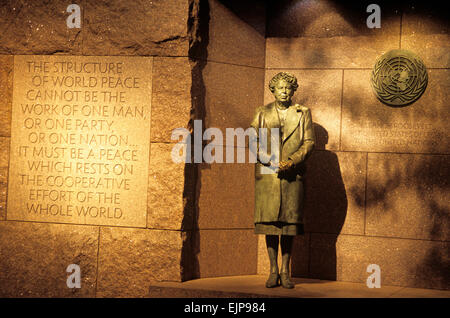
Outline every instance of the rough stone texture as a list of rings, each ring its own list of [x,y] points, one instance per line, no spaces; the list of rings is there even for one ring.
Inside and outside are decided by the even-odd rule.
[[[450,71],[445,69],[428,70],[429,79],[427,89],[418,101],[406,107],[396,108],[390,107],[380,102],[372,91],[370,80],[370,70],[344,70],[344,85],[342,119],[342,149],[352,151],[391,152],[424,153],[448,153],[450,147],[448,135],[448,128],[447,119],[449,115],[447,102],[450,90]]]
[[[291,267],[291,277],[307,277],[309,272],[309,251],[310,233],[306,233],[303,235],[294,237],[294,243],[292,248]]]
[[[70,14],[66,12],[67,6],[74,2],[70,0],[51,0],[43,2],[37,1],[6,0],[1,2],[0,11],[0,28],[2,31],[0,38],[0,54],[70,54],[75,55],[81,53],[83,20],[81,29],[77,28],[68,29],[66,19]],[[83,4],[82,6],[82,15],[83,17]]]
[[[263,69],[212,62],[208,62],[203,71],[203,80],[205,84],[206,127],[217,127],[225,134],[226,128],[248,128],[251,122],[255,109],[263,104],[264,74]]]
[[[418,8],[414,5],[410,6],[404,13],[402,19],[402,30],[401,45],[402,49],[407,49],[412,51],[422,58],[426,67],[430,68],[437,67],[437,68],[450,67],[450,27],[446,13],[448,12],[447,8],[442,7],[442,2],[438,5],[434,4],[432,5],[425,2]]]
[[[366,162],[366,154],[354,152],[339,152],[335,153],[330,151],[315,151],[307,163],[307,172],[305,180],[305,200],[304,213],[305,230],[311,232],[315,232],[355,234],[364,234],[364,218],[365,188]]]
[[[254,164],[240,164],[236,163],[224,164],[209,164],[203,163],[200,168],[200,192],[198,202],[198,226],[200,229],[219,228],[253,228],[254,204]],[[244,151],[248,152],[247,147]]]
[[[0,136],[10,136],[11,130],[11,118],[12,98],[13,76],[13,56],[7,55],[0,55]]]
[[[366,224],[366,231],[367,235],[450,241],[450,217],[449,213],[450,207],[448,200],[450,173],[450,157],[446,155],[420,155],[398,154],[374,154],[370,153],[368,159],[367,209]]]
[[[152,113],[151,114],[151,142],[178,142],[178,140],[171,140],[172,131],[177,128],[187,128],[190,118],[190,114],[192,106],[191,101],[191,66],[188,58],[179,58],[155,57],[153,67]]]
[[[2,221],[0,225],[0,297],[95,297],[97,261],[98,235],[98,227],[87,226]],[[71,273],[67,273],[66,269],[71,264],[76,264],[80,266],[81,272],[81,289],[69,289],[66,284],[67,279]]]
[[[5,220],[6,214],[7,191],[8,181],[8,170],[9,164],[10,142],[10,138],[0,137],[0,220]]]
[[[199,273],[201,278],[222,276],[255,274],[257,267],[257,251],[258,253],[257,237],[254,233],[253,229],[231,229],[229,230],[200,230],[195,233],[199,236],[198,240],[199,244],[199,253],[197,254],[199,267]]]
[[[368,3],[352,3],[340,4],[328,2],[289,0],[274,2],[269,8],[266,47],[266,68],[339,68],[372,67],[377,57],[381,54],[393,48],[398,48],[400,36],[400,15],[397,9],[389,5],[382,8],[382,27],[378,29],[369,29],[366,25],[367,16],[366,9]]]
[[[359,36],[352,37],[346,36],[340,36],[328,38],[314,38],[310,37],[294,38],[267,38],[266,43],[266,68],[372,68],[378,56],[394,48],[398,48],[399,39],[399,35],[388,35],[383,37]]]
[[[166,231],[143,229],[102,227],[100,237],[97,297],[143,297],[147,295],[151,281],[181,281],[181,269],[180,258],[184,235],[178,231]]]
[[[207,57],[208,61],[213,61],[264,68],[264,53],[265,37],[264,33],[265,17],[265,10],[264,5],[257,1],[244,1],[234,0],[223,2],[216,0],[209,0],[209,14],[210,18],[209,23],[208,50]],[[196,55],[200,58],[207,58],[198,54]]]
[[[192,164],[176,163],[172,161],[171,154],[173,144],[151,143],[150,148],[149,180],[148,191],[148,210],[147,227],[155,229],[171,229],[178,230],[182,228],[187,229],[192,228],[192,201],[189,199],[192,197],[195,185],[195,180],[193,175]]]
[[[88,55],[137,55],[188,56],[189,43],[187,26],[189,0],[164,1],[148,1],[144,0],[134,1],[132,5],[120,0],[110,0],[92,1],[88,0],[84,14],[83,54]]]
[[[366,8],[371,2],[364,1],[352,2],[313,1],[291,0],[279,0],[270,3],[267,12],[268,17],[267,28],[267,37],[311,37],[320,38],[342,36],[356,36],[361,35],[378,36],[392,34],[399,34],[400,30],[400,18],[399,5],[388,1],[379,0],[377,3],[382,9],[381,28],[377,28],[371,29],[367,27],[366,20],[370,13],[367,13]]]
[[[293,102],[301,104],[311,109],[312,118],[315,125],[315,133],[318,142],[315,149],[320,149],[339,150],[340,126],[341,99],[342,87],[342,70],[304,70],[278,69],[276,70],[267,70],[264,85],[264,104],[274,101],[273,95],[268,87],[269,82],[273,76],[280,72],[285,71],[289,72],[296,76],[299,83],[299,87],[293,97]]]
[[[404,286],[424,288],[449,289],[450,283],[448,274],[449,254],[449,242],[443,242],[384,238],[364,236],[340,235],[335,248],[329,244],[335,240],[328,234],[317,234],[312,236],[311,267],[316,269],[316,273],[326,269],[320,263],[326,260],[318,256],[324,254],[319,251],[327,246],[329,251],[335,250],[337,257],[337,279],[342,281],[365,282],[370,274],[366,272],[368,264],[376,264],[380,266],[381,272],[381,285],[387,285]],[[324,271],[322,276],[326,276]]]

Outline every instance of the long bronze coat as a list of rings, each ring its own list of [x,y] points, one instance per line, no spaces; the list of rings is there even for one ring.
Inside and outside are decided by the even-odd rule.
[[[310,110],[306,107],[296,104],[290,106],[287,111],[285,123],[279,137],[279,161],[285,161],[292,158],[294,165],[289,171],[268,174],[262,173],[264,168],[263,164],[258,160],[255,166],[255,210],[254,221],[255,223],[279,221],[289,223],[298,224],[303,223],[303,213],[302,209],[303,197],[303,184],[302,180],[304,172],[304,161],[310,154],[314,148],[315,138]],[[272,128],[280,128],[280,121],[276,107],[274,102],[257,109],[253,120],[250,126],[255,128],[259,137],[259,128],[267,128],[268,132]],[[258,148],[258,152],[261,157],[268,156],[269,152],[262,153]],[[271,137],[267,138],[269,145]]]

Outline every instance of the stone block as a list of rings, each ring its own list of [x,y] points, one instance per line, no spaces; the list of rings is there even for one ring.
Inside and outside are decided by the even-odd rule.
[[[417,4],[408,8],[403,14],[402,23],[401,48],[413,51],[420,57],[428,68],[450,68],[450,28],[447,22],[447,17],[445,16],[446,8],[441,5],[422,4],[415,8]]]
[[[208,164],[204,163],[200,165],[200,179],[198,205],[198,227],[201,229],[222,228],[253,228],[254,214],[254,164],[235,163],[223,164]],[[248,152],[248,148],[244,149]]]
[[[419,100],[410,105],[403,107],[391,107],[380,102],[373,93],[370,80],[371,70],[344,70],[344,91],[342,111],[342,150],[349,151],[420,153],[436,153],[447,154],[450,148],[447,125],[448,109],[446,102],[450,88],[450,71],[445,69],[428,70],[429,79],[427,88]]]
[[[366,235],[449,241],[450,235],[448,230],[450,226],[448,192],[450,173],[449,167],[450,159],[447,155],[381,154],[369,153],[368,158],[368,169],[366,215]]]
[[[11,130],[11,114],[12,100],[13,78],[13,56],[9,55],[0,55],[0,136],[10,136]]]
[[[401,286],[423,288],[448,289],[450,285],[448,274],[449,248],[449,242],[443,242],[420,240],[413,240],[364,236],[340,235],[336,240],[336,235],[328,234],[311,234],[311,262],[310,269],[312,278],[331,279],[335,278],[340,281],[347,281],[365,283],[371,273],[367,273],[367,265],[376,264],[380,266],[381,274],[381,285]]]
[[[205,101],[206,127],[216,127],[220,129],[225,136],[226,128],[240,128],[247,129],[252,121],[256,108],[263,105],[264,73],[263,69],[212,62],[208,62],[203,70],[203,80],[205,84]]]
[[[0,244],[1,248],[0,269],[0,297],[95,297],[97,266],[97,255],[99,231],[98,227],[73,225],[2,221],[0,225]],[[80,265],[81,277],[81,288],[68,288],[66,282],[70,274],[65,271],[70,264]]]
[[[392,34],[399,34],[400,28],[400,5],[389,1],[378,1],[382,11],[381,28],[368,28],[366,23],[367,17],[371,14],[366,11],[369,2],[344,2],[338,3],[323,1],[279,0],[269,4],[267,14],[267,37],[311,37],[320,38],[342,36],[354,36],[363,35],[374,36]]]
[[[255,1],[227,1],[209,0],[209,22],[208,51],[207,60],[212,61],[264,68],[264,56],[265,36],[264,32],[265,18],[265,10],[264,5]]]
[[[291,265],[291,277],[308,277],[309,273],[309,251],[310,233],[306,233],[303,235],[299,235],[294,238],[294,243],[292,248]]]
[[[181,252],[183,244],[183,234],[179,231],[157,230],[113,227],[115,228],[102,227],[100,236],[97,293],[97,297],[145,297],[148,292],[148,287],[152,281],[181,281]]]
[[[10,138],[0,137],[0,220],[6,219],[6,208],[7,198],[8,176],[9,159],[10,147]]]
[[[383,36],[340,36],[325,38],[306,37],[296,38],[266,38],[266,68],[316,68],[320,69],[325,68],[373,68],[377,57],[390,50],[399,46],[399,35],[387,35]]]
[[[188,29],[189,1],[178,0],[174,1],[147,1],[143,0],[135,1],[132,4],[118,0],[110,1],[104,0],[100,1],[87,1],[84,13],[83,42],[83,55],[134,55],[173,56],[187,56],[189,47]]]
[[[150,138],[151,88],[152,57],[99,57],[51,55],[22,55],[14,57],[14,89],[11,130],[11,156],[9,168],[8,201],[8,219],[64,223],[145,227],[147,200],[145,195],[148,183],[148,166]],[[77,76],[63,75],[71,72],[79,72]],[[66,89],[77,85],[75,92]],[[38,83],[34,79],[48,79]],[[52,103],[48,99],[62,100]]]
[[[366,12],[367,4],[361,3],[351,3],[309,2],[288,0],[274,2],[269,5],[266,47],[266,68],[372,68],[377,56],[387,51],[399,47],[400,35],[400,14],[395,4],[383,3],[382,8],[382,27],[370,29],[367,27],[366,20],[369,14]]]
[[[339,152],[335,153],[328,151],[315,151],[307,162],[307,170],[305,180],[305,199],[304,214],[305,230],[309,232],[316,232],[340,234],[340,233],[351,234],[364,234],[364,216],[366,163],[366,154],[354,152]]]
[[[68,28],[66,21],[70,14],[66,12],[67,7],[74,2],[70,0],[52,0],[44,2],[33,1],[29,2],[25,2],[17,0],[3,1],[0,11],[2,18],[0,22],[0,28],[2,31],[2,36],[0,39],[0,54],[74,54],[72,55],[81,54],[81,47],[84,35],[82,35],[83,21],[81,23],[82,28]],[[85,13],[82,6],[82,16]]]
[[[243,275],[255,274],[257,269],[257,254],[258,250],[257,239],[253,229],[232,229],[228,230],[203,230],[197,231],[199,245],[197,257],[199,266],[199,273],[201,278],[222,276]]]
[[[193,165],[173,162],[171,155],[173,144],[155,143],[151,143],[150,150],[149,178],[148,191],[148,208],[147,227],[154,229],[171,229],[178,230],[182,228],[187,229],[192,228],[193,216],[193,194],[195,190],[195,171]]]
[[[328,280],[339,280],[337,264],[337,255],[336,245],[338,234],[318,233],[311,233],[310,238],[310,251],[309,255],[310,261],[309,274],[309,278],[314,278]],[[354,264],[346,264],[350,267]]]
[[[192,106],[191,99],[191,86],[192,82],[191,67],[188,58],[154,57],[153,72],[152,107],[151,120],[151,142],[178,142],[175,140],[171,140],[172,131],[177,128],[187,128],[190,120]]]
[[[283,69],[277,70],[267,70],[266,73],[264,87],[264,105],[274,101],[273,95],[268,87],[269,83],[273,76],[282,71],[288,72],[296,76],[298,81],[299,87],[293,97],[293,102],[298,103],[310,108],[314,125],[317,142],[316,149],[324,149],[339,150],[340,126],[341,101],[342,87],[342,70],[305,70]]]

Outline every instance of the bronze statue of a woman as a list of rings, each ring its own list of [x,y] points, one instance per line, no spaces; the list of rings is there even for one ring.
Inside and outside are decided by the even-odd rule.
[[[290,280],[289,267],[293,240],[294,236],[303,234],[303,215],[302,211],[303,195],[303,183],[304,163],[314,148],[315,138],[310,110],[306,107],[298,104],[292,104],[292,97],[298,86],[296,77],[286,72],[280,72],[270,80],[269,87],[275,98],[275,101],[257,109],[251,127],[256,128],[256,135],[261,138],[261,127],[271,131],[278,128],[278,143],[273,142],[273,135],[267,139],[267,149],[271,148],[271,157],[267,160],[259,160],[264,156],[258,147],[258,160],[255,167],[255,234],[266,234],[266,243],[270,264],[270,273],[265,286],[269,288],[281,285],[285,288],[294,288],[294,283]],[[281,246],[282,258],[281,271],[279,271],[277,260],[279,242]],[[267,173],[268,168],[272,169],[273,173]]]

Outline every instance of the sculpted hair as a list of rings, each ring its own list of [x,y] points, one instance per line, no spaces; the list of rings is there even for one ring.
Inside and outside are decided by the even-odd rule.
[[[294,91],[297,90],[298,86],[297,78],[293,75],[289,73],[285,72],[281,72],[277,74],[270,80],[269,84],[269,88],[271,92],[274,92],[275,85],[276,85],[278,81],[283,80],[291,84]]]

